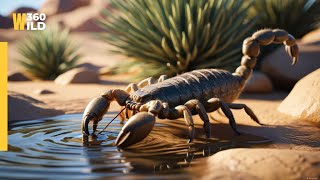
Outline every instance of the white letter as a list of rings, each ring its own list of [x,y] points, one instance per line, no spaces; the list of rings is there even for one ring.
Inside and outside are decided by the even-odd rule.
[[[46,28],[46,24],[43,22],[38,22],[37,25],[38,30],[44,30]],[[41,27],[41,25],[42,25],[42,26]]]

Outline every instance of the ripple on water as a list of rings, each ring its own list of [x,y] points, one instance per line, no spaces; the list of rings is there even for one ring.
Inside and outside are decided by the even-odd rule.
[[[126,150],[121,150],[114,146],[115,140],[122,127],[117,120],[108,127],[107,131],[102,133],[95,137],[83,138],[80,130],[81,122],[81,114],[65,115],[48,119],[14,122],[9,125],[9,152],[0,152],[0,177],[4,178],[30,178],[34,179],[39,178],[46,178],[85,179],[107,177],[122,177],[125,175],[128,177],[138,177],[145,176],[149,178],[156,176],[157,178],[174,176],[176,178],[188,177],[188,172],[183,169],[197,163],[197,158],[211,155],[223,149],[227,149],[237,147],[244,147],[243,143],[227,141],[220,141],[216,139],[208,139],[199,137],[191,144],[187,144],[185,137],[185,129],[178,126],[174,126],[166,124],[156,124],[150,135],[146,139]],[[99,125],[98,129],[102,129],[111,119],[107,116]]]

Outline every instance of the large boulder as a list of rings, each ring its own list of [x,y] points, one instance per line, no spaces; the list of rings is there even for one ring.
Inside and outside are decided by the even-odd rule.
[[[273,85],[271,81],[268,76],[264,73],[258,71],[254,71],[252,75],[245,85],[244,92],[249,93],[269,93],[273,91]]]
[[[48,0],[46,1],[45,1],[39,11],[39,12],[44,13],[48,16],[50,16],[58,14],[72,11],[80,7],[86,6],[90,4],[91,2],[91,0],[52,0]]]
[[[320,157],[318,152],[313,152],[293,150],[269,149],[248,149],[243,148],[239,149],[233,149],[221,151],[208,158],[203,164],[190,171],[197,171],[193,173],[196,177],[196,179],[250,179],[263,179],[267,180],[280,179],[318,179],[320,175]]]
[[[299,54],[299,59],[296,65],[294,66],[291,65],[292,62],[290,57],[288,56],[283,47],[278,49],[263,60],[261,68],[261,71],[267,74],[272,80],[275,87],[287,90],[291,90],[295,83],[308,74],[319,68],[320,68],[320,45],[314,44],[306,44],[298,43],[300,53]]]
[[[301,120],[307,120],[315,122],[320,126],[320,68],[313,72],[299,81],[295,86],[290,93],[282,102],[279,106],[278,111],[288,115],[292,116]]]
[[[99,83],[100,81],[98,72],[92,71],[86,68],[75,68],[73,69],[68,71],[60,75],[56,78],[54,82],[61,85],[65,85],[75,83]]]
[[[8,117],[9,121],[18,120],[26,120],[54,116],[63,114],[63,112],[49,107],[46,104],[31,97],[26,95],[10,91],[8,93]]]

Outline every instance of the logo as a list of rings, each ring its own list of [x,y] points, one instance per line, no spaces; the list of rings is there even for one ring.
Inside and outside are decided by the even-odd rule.
[[[13,20],[14,30],[32,30],[30,31],[39,30],[44,30],[46,27],[45,21],[46,17],[47,16],[43,13],[13,13],[12,16],[13,16]]]

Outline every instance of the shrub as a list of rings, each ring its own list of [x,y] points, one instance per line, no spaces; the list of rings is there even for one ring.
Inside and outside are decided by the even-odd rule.
[[[107,42],[115,47],[111,52],[123,54],[134,60],[120,65],[120,70],[125,71],[130,69],[139,67],[140,71],[139,77],[156,76],[163,74],[171,76],[192,70],[202,68],[218,68],[232,70],[239,65],[241,54],[241,45],[246,36],[248,31],[251,30],[254,22],[247,19],[247,11],[252,3],[244,3],[245,0],[137,0],[109,0],[114,8],[104,9],[104,17],[100,22],[101,27],[107,31],[100,36]]]
[[[256,26],[257,29],[266,28],[279,28],[284,29],[297,38],[301,38],[302,36],[316,28],[316,24],[319,23],[320,13],[320,0],[255,0],[254,4],[250,10],[251,17],[257,17]]]
[[[18,50],[22,57],[19,61],[29,75],[35,78],[46,80],[53,80],[59,75],[73,68],[80,57],[81,56],[77,53],[78,47],[72,44],[69,38],[69,34],[68,30],[60,30],[57,28],[45,29],[47,30],[41,31],[31,32],[18,46]]]

